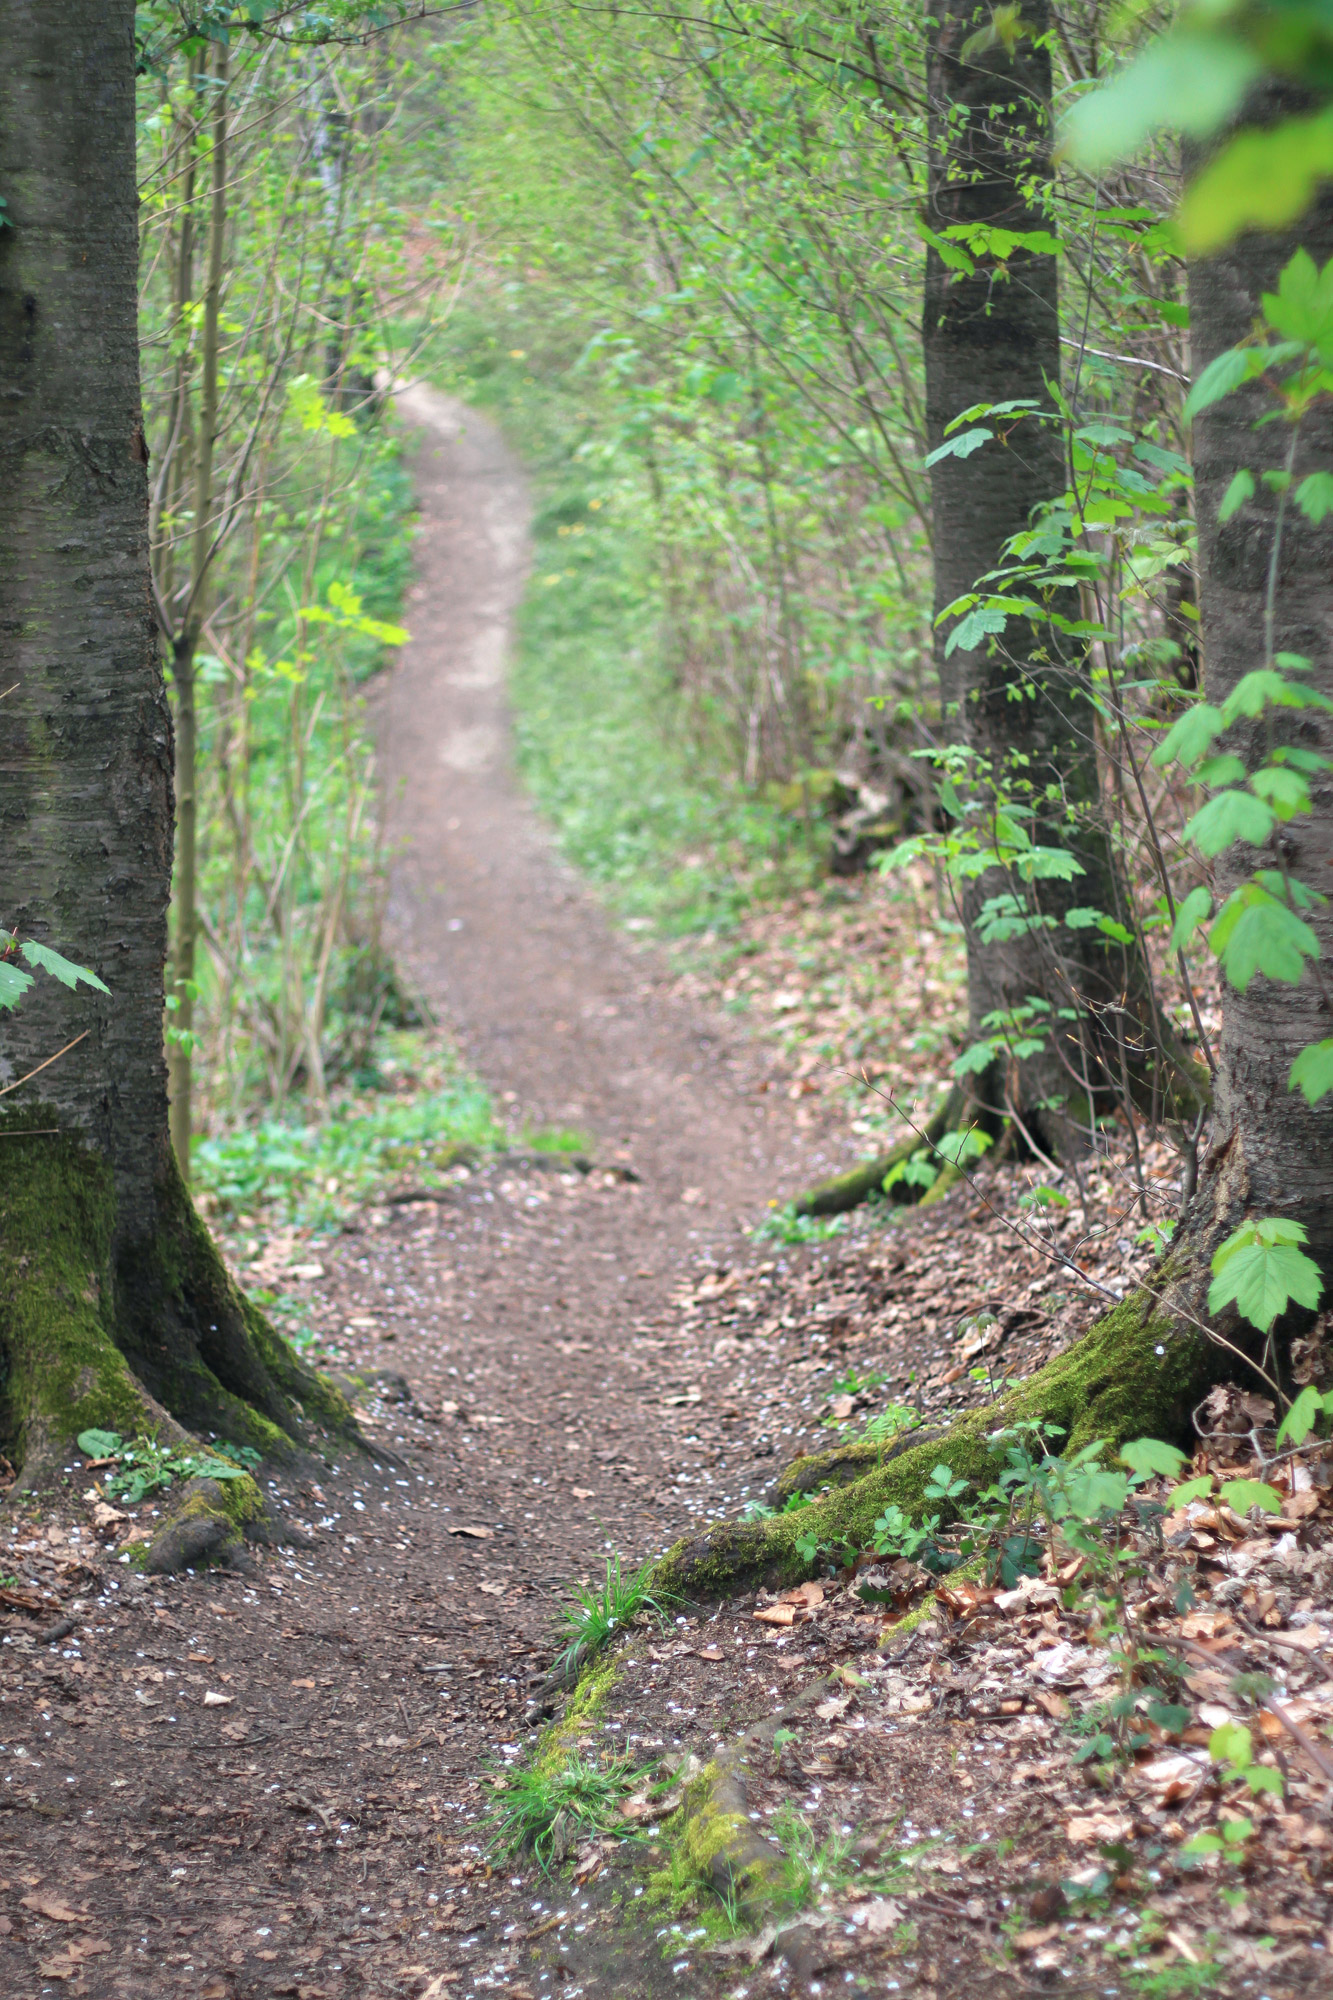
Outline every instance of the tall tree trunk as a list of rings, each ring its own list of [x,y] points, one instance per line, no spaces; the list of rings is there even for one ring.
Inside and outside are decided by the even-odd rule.
[[[214,49],[209,255],[202,316],[199,426],[195,454],[190,570],[183,620],[171,646],[176,705],[175,773],[177,806],[176,858],[174,894],[175,939],[169,1055],[170,1129],[181,1178],[189,1181],[192,1122],[193,1024],[197,943],[198,735],[196,656],[205,616],[215,525],[213,468],[218,421],[220,313],[227,219],[228,56],[220,43]]]
[[[992,799],[997,788],[1036,810],[1032,839],[1073,852],[1083,872],[1071,881],[1044,880],[1028,890],[998,867],[965,884],[970,1028],[975,1043],[994,1031],[994,1015],[1019,1024],[1034,1001],[1056,1011],[1079,1006],[1079,1032],[1045,1015],[1027,1016],[1028,1033],[1046,1034],[1043,1053],[996,1065],[978,1093],[995,1108],[1017,1111],[1029,1133],[1057,1154],[1086,1142],[1091,1117],[1120,1097],[1122,1052],[1144,1084],[1143,1026],[1158,1027],[1141,955],[1132,948],[1111,952],[1099,930],[1063,927],[1067,910],[1090,905],[1132,926],[1102,817],[1091,682],[1086,655],[1047,626],[1011,618],[1002,639],[947,653],[949,630],[936,624],[935,648],[942,695],[959,737],[975,755],[972,797]],[[1048,178],[1051,84],[1045,0],[1024,8],[1021,34],[978,46],[992,13],[976,0],[941,0],[929,43],[929,225],[937,237],[958,224],[1048,234],[1052,224],[1034,194]],[[927,250],[923,327],[928,445],[939,448],[951,422],[970,406],[1028,399],[1048,411],[1061,376],[1057,260],[1050,253],[1018,248],[1006,259],[974,251],[974,270],[951,269],[933,244]],[[931,467],[936,616],[997,567],[1005,541],[1031,524],[1035,509],[1068,487],[1060,427],[1011,415],[1007,443],[990,442],[964,459],[946,455]],[[987,899],[1016,893],[1037,920],[1004,941],[983,942],[977,923]],[[1077,619],[1077,595],[1061,608]]]
[[[1285,422],[1254,423],[1274,410],[1271,391],[1256,383],[1211,406],[1196,421],[1194,436],[1205,692],[1219,706],[1243,674],[1264,664],[1270,578],[1273,584],[1271,650],[1302,655],[1313,664],[1301,681],[1333,700],[1333,542],[1327,522],[1316,528],[1289,501],[1273,565],[1279,503],[1260,475],[1284,469],[1292,432]],[[1229,1155],[1229,1171],[1245,1184],[1248,1213],[1294,1218],[1308,1229],[1313,1254],[1333,1288],[1333,1096],[1312,1108],[1287,1083],[1291,1063],[1302,1048],[1333,1034],[1333,900],[1302,912],[1319,937],[1323,962],[1295,987],[1257,975],[1243,994],[1225,986],[1213,1161]],[[1299,245],[1322,267],[1333,257],[1333,189],[1326,182],[1316,205],[1294,230],[1280,235],[1245,234],[1222,253],[1197,263],[1189,273],[1193,369],[1196,377],[1216,355],[1246,340],[1259,317],[1262,295],[1276,290],[1279,273]],[[1327,774],[1311,781],[1314,812],[1289,821],[1279,832],[1280,856],[1237,846],[1219,859],[1219,896],[1253,872],[1254,865],[1281,866],[1327,898],[1333,887],[1333,779]],[[1333,466],[1333,399],[1324,396],[1300,424],[1292,482]],[[1327,714],[1280,712],[1274,735],[1333,758],[1333,729]],[[1247,107],[1246,122],[1269,123],[1310,110],[1302,93],[1274,85]],[[1237,726],[1225,743],[1253,769],[1267,760],[1268,716]],[[1234,473],[1243,465],[1256,476],[1256,495],[1225,524],[1218,520],[1219,504]]]
[[[8,641],[0,736],[11,926],[97,970],[110,990],[104,998],[39,980],[0,1031],[0,1074],[12,1085],[72,1042],[69,1050],[0,1100],[0,1443],[31,1483],[78,1430],[94,1424],[133,1433],[164,1417],[286,1454],[314,1419],[346,1424],[344,1399],[300,1362],[233,1285],[187,1197],[170,1147],[162,1026],[172,841],[171,730],[150,595],[147,490],[136,327],[137,225],[133,0],[12,0],[0,25],[0,169],[11,225],[0,232],[0,623]]]

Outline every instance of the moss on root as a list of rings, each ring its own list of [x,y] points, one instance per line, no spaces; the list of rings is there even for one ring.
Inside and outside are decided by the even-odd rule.
[[[262,1522],[266,1513],[262,1496],[252,1478],[226,1481],[199,1476],[185,1485],[170,1517],[148,1547],[142,1567],[149,1574],[169,1574],[222,1561],[234,1563],[240,1555],[247,1530]]]
[[[795,1543],[812,1535],[825,1545],[869,1546],[876,1517],[891,1503],[912,1517],[921,1513],[923,1490],[936,1464],[945,1463],[975,1489],[989,1484],[1003,1463],[1003,1447],[995,1444],[994,1433],[1029,1420],[1060,1425],[1069,1450],[1101,1437],[1113,1446],[1137,1435],[1184,1436],[1193,1406],[1216,1377],[1220,1351],[1179,1321],[1154,1291],[1143,1288],[1105,1314],[1083,1338],[992,1405],[968,1413],[941,1435],[882,1461],[879,1447],[866,1446],[864,1473],[795,1513],[752,1524],[731,1523],[676,1544],[657,1566],[653,1587],[689,1600],[709,1599],[748,1587],[790,1583],[810,1570]],[[835,1456],[843,1468],[855,1467],[856,1448],[844,1445]],[[1169,1286],[1172,1272],[1164,1268],[1158,1282]]]
[[[539,1775],[550,1775],[562,1769],[576,1746],[577,1740],[596,1719],[620,1677],[618,1657],[602,1653],[586,1665],[568,1699],[563,1715],[542,1732],[532,1766]]]

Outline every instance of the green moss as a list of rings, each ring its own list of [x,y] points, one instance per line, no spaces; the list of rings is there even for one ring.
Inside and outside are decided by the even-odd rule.
[[[597,1718],[612,1690],[620,1678],[621,1669],[617,1658],[604,1654],[594,1659],[583,1671],[567,1702],[563,1716],[544,1731],[533,1759],[533,1769],[540,1775],[549,1776],[562,1767],[576,1747],[577,1740]]]
[[[12,1461],[38,1476],[69,1438],[85,1428],[104,1428],[132,1434],[144,1427],[145,1401],[112,1337],[116,1295],[110,1256],[115,1209],[109,1165],[64,1136],[21,1136],[40,1114],[8,1115],[3,1121],[4,1173],[0,1188],[0,1436]]]
[[[727,1524],[694,1541],[678,1542],[657,1567],[652,1588],[699,1600],[754,1585],[792,1582],[810,1570],[795,1544],[812,1533],[826,1545],[870,1546],[875,1518],[892,1503],[912,1517],[921,1513],[923,1489],[937,1463],[945,1463],[975,1489],[988,1485],[1003,1463],[1003,1449],[993,1442],[995,1432],[1034,1419],[1061,1426],[1070,1450],[1100,1438],[1112,1446],[1138,1435],[1185,1436],[1194,1404],[1216,1375],[1220,1351],[1175,1319],[1145,1287],[1112,1309],[1083,1338],[991,1406],[967,1414],[941,1436],[911,1447],[792,1515],[779,1515],[758,1524]],[[1159,1289],[1173,1282],[1169,1265],[1158,1274]]]

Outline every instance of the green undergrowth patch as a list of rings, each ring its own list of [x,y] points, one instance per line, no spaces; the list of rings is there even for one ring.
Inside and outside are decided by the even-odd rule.
[[[534,1152],[555,1155],[593,1155],[596,1149],[596,1136],[579,1128],[549,1127],[524,1127],[521,1137],[521,1144]]]
[[[539,328],[506,319],[504,304],[490,311],[460,306],[432,360],[436,377],[463,401],[493,413],[527,460],[535,491],[532,574],[520,616],[509,686],[521,772],[571,860],[597,884],[621,917],[674,934],[725,926],[748,905],[810,884],[822,871],[819,845],[806,821],[729,779],[720,763],[697,751],[698,716],[688,738],[666,655],[666,610],[654,558],[639,464],[604,442],[589,448],[596,426],[594,380],[577,368],[577,354]]]
[[[625,1573],[618,1552],[606,1558],[604,1579],[597,1586],[572,1585],[572,1598],[561,1607],[559,1618],[566,1643],[555,1660],[556,1670],[569,1676],[603,1650],[617,1632],[623,1632],[642,1613],[661,1621],[670,1594],[652,1591],[652,1562],[646,1563],[634,1572]]]
[[[431,1189],[444,1185],[449,1174],[507,1143],[488,1094],[445,1049],[422,1050],[415,1038],[400,1033],[391,1040],[415,1053],[415,1067],[387,1060],[379,1074],[382,1088],[334,1098],[326,1118],[300,1113],[196,1141],[191,1158],[195,1184],[224,1223],[243,1227],[258,1220],[332,1231],[356,1208],[407,1185]]]
[[[544,1871],[564,1859],[577,1841],[622,1830],[621,1803],[645,1773],[629,1756],[618,1756],[604,1762],[574,1751],[548,1768],[539,1764],[516,1768],[491,1778],[491,1851],[505,1858],[530,1852]]]

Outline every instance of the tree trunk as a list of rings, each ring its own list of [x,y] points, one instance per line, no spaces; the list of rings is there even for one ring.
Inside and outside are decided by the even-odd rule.
[[[1286,1083],[1292,1061],[1303,1047],[1333,1035],[1333,900],[1303,912],[1319,938],[1323,962],[1295,987],[1257,975],[1243,994],[1225,986],[1214,1158],[1226,1149],[1248,1185],[1248,1212],[1298,1220],[1309,1232],[1311,1253],[1333,1285],[1333,1095],[1312,1108]],[[1260,474],[1283,469],[1292,436],[1287,422],[1254,423],[1274,409],[1272,393],[1257,383],[1212,405],[1195,423],[1194,450],[1206,695],[1219,706],[1243,674],[1265,664],[1265,623],[1277,517],[1277,497],[1260,484]],[[1195,377],[1219,353],[1246,340],[1287,259],[1302,244],[1321,268],[1333,257],[1333,189],[1328,184],[1296,230],[1273,236],[1251,232],[1190,270],[1191,342]],[[1328,522],[1316,528],[1290,502],[1285,510],[1273,581],[1272,652],[1301,654],[1313,664],[1300,680],[1333,700],[1333,543]],[[1333,777],[1311,779],[1314,812],[1289,821],[1279,832],[1280,856],[1238,846],[1219,858],[1219,901],[1257,865],[1282,865],[1298,880],[1328,896],[1333,887]],[[1301,424],[1292,481],[1333,466],[1333,400],[1325,395]],[[1280,712],[1273,734],[1333,758],[1333,731],[1327,714]],[[1246,122],[1269,123],[1310,109],[1300,92],[1274,86],[1247,108]],[[1268,717],[1236,726],[1224,743],[1253,769],[1266,760]],[[1219,504],[1233,474],[1242,465],[1255,474],[1257,493],[1227,523],[1218,523]]]
[[[9,642],[0,723],[11,925],[97,971],[111,991],[105,997],[40,979],[4,1023],[0,1070],[8,1087],[65,1051],[0,1101],[0,1443],[32,1484],[74,1433],[93,1424],[134,1433],[163,1418],[288,1455],[313,1420],[346,1427],[350,1412],[338,1393],[301,1363],[236,1289],[188,1200],[170,1148],[162,1026],[172,841],[171,730],[150,595],[147,488],[137,360],[134,0],[12,0],[0,32],[0,173],[11,225],[0,232],[0,376],[6,392],[0,447],[0,619]]]
[[[1122,1056],[1134,1072],[1138,1095],[1152,1099],[1154,1056],[1134,1051],[1163,1040],[1140,952],[1110,947],[1100,931],[1062,926],[1074,906],[1093,907],[1134,928],[1102,818],[1091,681],[1086,655],[1048,625],[1011,618],[1002,639],[946,654],[950,628],[934,627],[942,700],[976,761],[967,787],[975,800],[1003,792],[1034,810],[1033,841],[1073,852],[1083,872],[1074,879],[1021,884],[999,867],[964,885],[970,1029],[974,1044],[995,1033],[995,1016],[1013,1024],[1009,1040],[1045,1035],[1043,1053],[996,1064],[977,1090],[997,1111],[1016,1111],[1029,1136],[1056,1155],[1086,1145],[1091,1121],[1123,1097]],[[1052,224],[1033,193],[1048,177],[1051,80],[1045,0],[1023,10],[1023,32],[1011,47],[999,36],[986,48],[973,45],[992,13],[972,0],[943,0],[929,45],[929,224],[937,237],[958,224],[1048,234]],[[927,250],[923,327],[928,445],[933,452],[965,408],[1028,399],[1048,412],[1061,377],[1056,257],[1021,247],[1005,260],[974,249],[972,273],[949,268],[933,243]],[[1031,525],[1035,508],[1062,495],[1068,484],[1060,426],[1017,416],[1001,420],[1009,440],[988,442],[965,458],[945,456],[931,467],[936,616],[998,566],[1005,541]],[[1015,894],[1038,921],[1006,941],[982,942],[977,921],[988,898]],[[1078,1029],[1045,1014],[1024,1015],[1034,1002],[1053,1010],[1078,1008]],[[1076,594],[1056,609],[1080,616]]]

